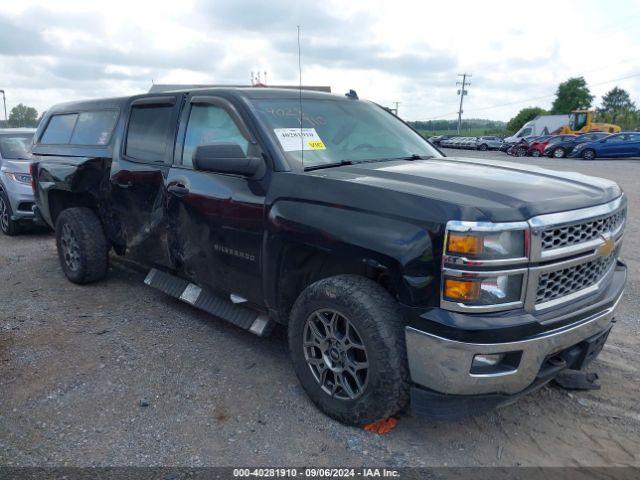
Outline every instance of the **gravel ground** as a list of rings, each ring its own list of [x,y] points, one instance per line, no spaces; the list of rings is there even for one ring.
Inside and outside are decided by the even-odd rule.
[[[639,255],[635,249],[639,246],[640,160],[598,161],[511,159],[502,153],[448,151],[449,155],[498,158],[606,177],[618,181],[628,194],[630,216],[623,253],[631,275],[619,312],[618,321],[601,356],[591,367],[601,378],[602,390],[572,393],[548,386],[512,405],[482,416],[455,422],[435,422],[403,415],[395,431],[383,436],[340,425],[317,411],[301,390],[289,360],[285,334],[280,330],[268,339],[260,339],[143,285],[144,273],[114,261],[107,280],[95,285],[80,287],[65,280],[59,266],[52,234],[29,234],[14,238],[0,237],[0,464],[22,466],[215,466],[248,465],[419,466],[542,465],[547,466],[640,465],[640,426]]]

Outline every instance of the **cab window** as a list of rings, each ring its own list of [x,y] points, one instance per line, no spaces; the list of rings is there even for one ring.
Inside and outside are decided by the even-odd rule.
[[[50,119],[46,128],[40,140],[40,143],[45,144],[59,145],[64,144],[68,144],[74,129],[78,115],[74,113],[75,114],[69,114],[53,115]]]
[[[193,156],[197,147],[203,145],[220,142],[227,142],[239,144],[246,155],[249,144],[231,117],[224,109],[214,105],[202,105],[194,104],[191,109],[187,125],[182,156],[182,165],[191,168],[193,167]]]
[[[83,112],[78,115],[77,121],[70,140],[70,143],[74,145],[106,145],[109,143],[114,126],[118,117],[118,111],[112,110],[107,110],[103,111],[91,111]]]
[[[586,126],[587,120],[587,114],[585,113],[576,113],[571,115],[570,122],[573,131],[574,130],[579,130],[584,127]]]
[[[125,155],[134,159],[146,162],[163,162],[170,143],[170,137],[172,130],[172,118],[174,107],[170,105],[141,105],[132,107],[129,122],[126,141]]]

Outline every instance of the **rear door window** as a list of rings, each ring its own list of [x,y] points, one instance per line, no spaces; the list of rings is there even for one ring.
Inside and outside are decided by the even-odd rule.
[[[57,145],[62,144],[68,144],[71,138],[76,122],[78,114],[65,114],[52,116],[40,140],[40,143]]]
[[[149,162],[162,162],[165,158],[168,149],[171,145],[170,137],[172,130],[172,121],[174,106],[163,104],[161,105],[148,105],[132,106],[126,141],[125,154],[134,159]]]
[[[71,137],[70,143],[77,145],[106,145],[109,143],[114,126],[118,117],[118,112],[114,110],[82,112],[78,116],[75,128]]]

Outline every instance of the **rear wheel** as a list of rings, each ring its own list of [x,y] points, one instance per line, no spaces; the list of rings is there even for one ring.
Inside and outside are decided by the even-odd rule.
[[[20,227],[18,223],[11,218],[13,214],[9,200],[4,191],[0,191],[0,229],[4,234],[8,236],[12,236],[17,235],[20,231]]]
[[[63,210],[58,217],[56,223],[56,241],[60,263],[67,278],[74,283],[83,284],[94,282],[105,277],[108,269],[108,244],[100,220],[91,209],[82,207]]]
[[[526,156],[527,150],[524,148],[518,148],[517,150],[516,148],[515,155],[518,157],[522,157]]]
[[[594,150],[592,149],[585,149],[582,153],[582,158],[586,160],[592,160],[596,158],[596,154]]]
[[[533,151],[532,149],[531,156],[534,157],[540,157],[540,153],[539,151],[534,149]]]
[[[405,407],[408,402],[408,370],[402,318],[396,303],[382,287],[367,278],[354,275],[340,275],[318,281],[305,289],[297,300],[292,310],[289,328],[289,344],[295,371],[305,391],[320,410],[341,422],[352,425],[363,425],[387,418]]]
[[[566,153],[564,149],[560,147],[557,148],[552,151],[552,156],[555,158],[564,158],[566,154]]]
[[[479,150],[484,151],[488,150],[488,145],[484,144],[482,144],[479,146]]]

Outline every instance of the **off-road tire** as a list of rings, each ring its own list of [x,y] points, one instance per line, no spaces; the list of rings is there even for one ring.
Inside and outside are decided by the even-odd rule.
[[[73,283],[84,284],[95,282],[104,278],[108,270],[108,254],[109,248],[102,225],[98,217],[91,209],[84,207],[74,207],[62,211],[57,218],[55,231],[58,254],[62,268],[67,278]],[[77,249],[77,259],[75,268],[71,267],[65,257],[63,234],[64,229],[70,229],[75,237]]]
[[[345,424],[360,426],[387,418],[401,410],[409,403],[409,378],[403,320],[397,304],[385,289],[373,281],[357,275],[339,275],[318,281],[307,287],[300,295],[292,308],[288,330],[290,352],[296,373],[305,391],[318,408],[331,417]],[[366,349],[369,368],[366,385],[360,396],[354,399],[336,399],[323,390],[305,359],[305,351],[303,345],[305,324],[313,313],[323,309],[332,309],[346,317],[357,330]]]
[[[0,214],[4,217],[0,219],[0,229],[2,233],[8,236],[14,236],[20,233],[21,229],[19,223],[11,219],[11,217],[13,214],[10,202],[5,192],[0,189],[0,204],[2,207]]]

